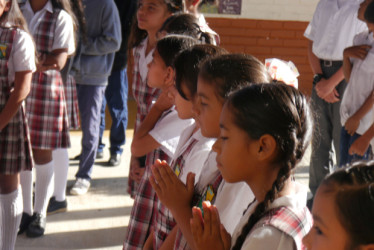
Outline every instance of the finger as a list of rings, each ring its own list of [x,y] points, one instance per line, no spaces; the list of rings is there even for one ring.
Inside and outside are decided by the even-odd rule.
[[[158,184],[161,189],[166,189],[166,183],[165,183],[159,170],[160,170],[158,166],[153,165],[152,167],[151,165],[152,176],[153,176],[155,180]]]
[[[201,211],[199,208],[195,207],[193,207],[192,210],[192,217],[190,220],[190,224],[194,239],[195,239],[195,242],[201,236],[202,236],[204,228],[203,229],[203,224]]]
[[[210,204],[210,202],[209,201],[205,201],[203,202],[204,220],[204,233],[207,235],[212,235],[212,227],[211,222],[212,224],[211,217],[211,212],[209,208]]]
[[[230,249],[231,247],[231,235],[228,233],[223,224],[221,224],[220,227],[220,232],[222,241],[224,245],[224,249]]]
[[[149,181],[151,185],[155,191],[158,196],[161,194],[161,188],[160,190],[159,186],[153,177],[154,176],[150,176],[149,179]]]
[[[194,190],[195,180],[195,174],[191,172],[189,174],[188,172],[187,178],[187,182],[186,180],[188,194],[193,194]]]
[[[214,206],[210,206],[211,216],[211,223],[212,227],[211,231],[212,235],[217,236],[221,235],[220,234],[220,220],[217,208],[213,205]]]
[[[160,175],[164,182],[166,186],[173,183],[172,175],[176,176],[175,175],[173,172],[170,174],[171,168],[169,166],[165,166],[164,163],[157,168],[159,171]]]

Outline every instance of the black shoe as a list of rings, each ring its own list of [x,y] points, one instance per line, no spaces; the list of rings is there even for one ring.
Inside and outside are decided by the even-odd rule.
[[[75,161],[80,160],[80,158],[81,154],[78,154],[80,155],[76,155],[73,159],[72,157],[72,160],[77,160]]]
[[[26,232],[27,237],[33,238],[43,236],[45,231],[46,223],[46,217],[38,213],[34,213],[32,217],[33,219],[28,228]]]
[[[47,215],[50,215],[58,213],[66,212],[67,210],[67,203],[66,199],[63,201],[58,201],[54,198],[56,197],[52,197],[49,201],[49,202],[47,210]]]
[[[96,154],[96,159],[100,159],[104,158],[104,152],[101,151],[100,153],[99,150]]]
[[[109,161],[108,162],[108,166],[118,166],[120,164],[121,160],[121,155],[119,154],[112,154]]]
[[[18,235],[22,234],[27,229],[31,222],[33,218],[32,216],[28,214],[23,212],[22,215],[22,216],[19,228]]]

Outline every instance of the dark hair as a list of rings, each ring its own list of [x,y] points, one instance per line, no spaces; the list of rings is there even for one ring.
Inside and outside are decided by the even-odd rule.
[[[187,49],[183,51],[177,56],[175,60],[174,65],[176,72],[176,87],[179,93],[183,98],[187,100],[187,98],[181,89],[182,81],[189,91],[192,96],[196,95],[197,87],[197,82],[199,71],[199,67],[201,62],[211,57],[229,53],[226,50],[217,46],[206,44],[199,44]]]
[[[83,43],[87,43],[87,35],[86,22],[82,0],[69,0],[71,1],[71,5],[73,12],[71,16],[72,16],[74,22],[75,36],[76,44],[78,41],[78,37],[79,35]]]
[[[191,37],[182,35],[168,35],[157,42],[156,49],[159,54],[164,62],[166,66],[170,66],[174,67],[174,60],[178,54],[179,53],[185,49],[186,49],[194,45],[198,42],[197,40]]]
[[[1,26],[2,25],[3,25],[7,22],[9,22],[12,26],[28,32],[27,24],[23,16],[18,4],[17,0],[10,0],[10,7],[8,11],[4,12],[3,13],[0,19]]]
[[[139,6],[138,6],[133,18],[132,24],[131,31],[128,44],[128,49],[130,50],[135,47],[139,45],[147,36],[147,32],[148,31],[139,29],[138,24],[137,18],[136,14],[139,8]],[[159,0],[161,1],[167,5],[167,7],[168,11],[172,14],[174,14],[178,12],[183,12],[184,8],[184,6],[182,0]],[[142,0],[138,0],[138,2],[140,1]]]
[[[364,14],[364,18],[367,22],[372,23],[374,23],[374,1],[373,1],[369,3],[366,9]]]
[[[199,25],[199,21],[194,15],[186,13],[179,13],[169,17],[164,23],[159,32],[164,31],[169,34],[181,34],[193,37],[197,39],[203,43],[209,44],[213,44],[215,38],[210,34],[201,30]]]
[[[256,207],[253,213],[249,218],[247,223],[243,228],[241,233],[234,245],[233,249],[241,249],[243,243],[246,237],[253,227],[266,213],[270,205],[274,200],[279,192],[283,189],[285,181],[290,177],[291,171],[301,160],[307,147],[309,144],[312,132],[312,122],[311,111],[306,98],[299,90],[285,84],[276,82],[277,83],[259,84],[255,84],[245,87],[234,92],[230,95],[225,105],[233,115],[234,124],[246,132],[251,139],[258,139],[265,134],[271,135],[276,140],[278,152],[275,164],[279,163],[280,168],[276,179],[273,183],[271,189],[267,191],[264,201],[260,202]]]
[[[374,161],[368,162],[356,162],[325,177],[325,178],[321,185],[327,188],[323,190],[327,193],[334,193],[338,218],[344,229],[346,230],[350,237],[349,241],[350,247],[349,249],[354,249],[360,245],[373,244],[374,242],[374,188]]]
[[[263,64],[256,58],[254,56],[242,54],[226,54],[228,55],[223,55],[206,60],[201,66],[199,76],[207,82],[215,85],[216,94],[222,101],[226,99],[228,94],[239,87],[248,84],[270,82],[271,78]]]

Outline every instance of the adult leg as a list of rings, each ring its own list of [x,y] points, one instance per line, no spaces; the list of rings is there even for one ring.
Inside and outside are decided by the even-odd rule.
[[[127,70],[126,68],[120,71],[114,71],[109,78],[109,83],[106,90],[105,94],[110,114],[111,114],[112,122],[110,133],[110,150],[111,158],[118,157],[122,154],[123,150],[121,147],[125,144],[126,138],[126,131],[128,119],[127,99],[128,93],[128,87]],[[111,164],[111,160],[108,164],[114,165],[118,165],[119,161],[114,162],[116,160],[120,160],[119,159],[112,159],[115,164]]]
[[[81,182],[88,185],[86,191],[88,190],[89,184],[91,177],[92,169],[96,155],[99,137],[100,115],[100,110],[102,106],[102,101],[104,94],[105,86],[96,86],[77,84],[78,88],[78,101],[81,117],[82,139],[82,151],[80,159],[79,168],[78,172],[76,174],[77,181],[80,180],[85,180]],[[72,194],[84,194],[80,193],[73,192],[74,188],[71,191]]]
[[[19,178],[19,174],[8,175],[4,175],[0,174],[0,249],[7,250],[14,249],[16,238],[22,215],[23,208],[22,199],[22,192]]]
[[[105,95],[103,98],[102,105],[100,113],[101,115],[100,120],[99,137],[99,142],[97,152],[97,158],[103,158],[100,156],[103,156],[103,152],[105,145],[102,141],[103,133],[105,129],[105,116],[106,100]]]

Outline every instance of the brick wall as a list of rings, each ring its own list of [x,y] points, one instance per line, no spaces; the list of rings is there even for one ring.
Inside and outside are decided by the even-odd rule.
[[[307,47],[308,41],[303,35],[305,29],[306,29],[308,22],[294,21],[275,21],[263,20],[243,19],[221,18],[207,18],[210,27],[220,35],[221,39],[221,46],[231,52],[240,52],[254,55],[264,62],[265,59],[274,57],[288,61],[292,61],[296,66],[300,74],[299,79],[299,89],[310,96],[313,76],[308,62],[307,51]]]

